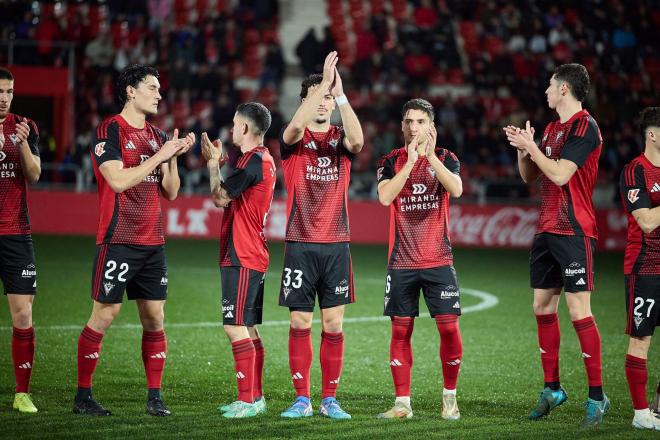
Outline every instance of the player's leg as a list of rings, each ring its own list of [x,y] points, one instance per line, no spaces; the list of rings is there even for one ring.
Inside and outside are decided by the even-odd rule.
[[[29,386],[34,362],[35,336],[32,324],[32,305],[34,296],[36,292],[36,273],[34,253],[31,235],[26,235],[0,236],[0,278],[4,287],[4,292],[7,297],[13,325],[12,342],[12,358],[16,383],[16,391],[14,399],[13,408],[23,413],[36,413],[37,409],[31,400],[29,393]]]
[[[344,345],[343,320],[345,305],[355,302],[355,294],[350,249],[348,243],[319,244],[321,256],[321,278],[319,282],[319,301],[323,328],[320,352],[320,358],[322,378],[322,401],[320,407],[320,411],[322,415],[338,420],[351,419],[350,415],[342,409],[336,398],[336,392],[338,387],[343,366]]]
[[[582,423],[584,427],[600,425],[610,405],[609,400],[603,392],[602,373],[601,338],[596,322],[591,310],[591,292],[594,288],[593,275],[594,271],[593,260],[595,241],[587,237],[553,237],[553,251],[561,265],[566,300],[571,320],[578,337],[588,380],[588,398],[585,404],[586,413]]]
[[[563,283],[560,265],[551,251],[549,242],[550,234],[538,234],[535,238],[530,254],[530,280],[533,291],[533,310],[537,324],[537,336],[544,375],[544,388],[540,395],[536,406],[529,414],[529,419],[536,420],[548,415],[550,411],[564,403],[567,399],[567,395],[560,383],[559,364],[560,331],[557,313],[560,293]]]
[[[92,380],[101,352],[103,336],[114,320],[121,308],[121,303],[102,303],[94,301],[91,315],[78,340],[78,353],[77,357],[78,369],[78,384],[77,393],[74,402],[74,413],[96,416],[106,416],[112,414],[92,398]]]
[[[310,417],[313,412],[310,399],[310,376],[313,353],[311,331],[316,295],[316,285],[319,275],[319,246],[315,244],[292,242],[286,242],[284,263],[279,301],[279,305],[290,308],[290,326],[288,346],[290,373],[296,393],[296,399],[290,407],[281,413],[282,417],[289,418]]]
[[[452,266],[444,266],[435,268],[421,270],[422,282],[422,289],[427,306],[431,315],[435,319],[440,338],[440,348],[439,353],[442,367],[443,381],[443,395],[442,418],[449,420],[459,420],[460,414],[457,403],[457,385],[462,357],[463,348],[458,319],[461,313],[460,294],[456,273]]]
[[[32,304],[34,296],[30,294],[14,294],[8,293],[7,297],[11,314],[13,327],[12,342],[12,357],[16,382],[15,396],[13,408],[24,413],[32,413],[37,412],[37,408],[33,404],[29,395],[29,390],[30,380],[34,363],[35,341],[35,334],[32,325]]]
[[[126,290],[128,299],[136,301],[139,315],[143,329],[141,352],[147,383],[147,395],[146,412],[153,416],[169,416],[171,413],[163,402],[161,390],[162,380],[167,354],[167,340],[164,328],[164,307],[167,296],[168,280],[164,246],[141,246],[132,249],[133,260],[128,267]]]
[[[646,392],[648,380],[647,357],[652,337],[656,327],[660,322],[660,307],[655,303],[660,302],[660,294],[657,288],[660,283],[660,276],[647,276],[632,274],[625,277],[626,305],[628,317],[626,331],[630,338],[625,365],[625,371],[634,410],[633,427],[643,429],[660,430],[660,419],[656,418],[649,407]]]
[[[377,416],[379,418],[411,418],[413,414],[410,397],[411,383],[411,372],[413,364],[413,353],[411,341],[414,327],[414,320],[419,314],[419,294],[421,286],[420,272],[416,270],[405,270],[389,269],[385,279],[384,315],[391,318],[390,358],[389,359],[390,369],[395,389],[395,401],[393,407]]]
[[[253,390],[252,394],[256,405],[257,404],[259,413],[265,413],[267,410],[266,401],[263,390],[263,374],[265,358],[265,350],[261,338],[261,337],[256,325],[248,327],[249,335],[255,348],[255,360],[254,369]]]

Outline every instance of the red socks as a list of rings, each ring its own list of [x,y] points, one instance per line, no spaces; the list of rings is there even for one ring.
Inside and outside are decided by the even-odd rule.
[[[328,333],[323,330],[320,351],[320,358],[322,377],[322,398],[331,397],[336,397],[336,390],[338,386],[342,370],[343,363],[344,341],[344,337],[342,332],[336,333]]]
[[[95,331],[86,325],[81,333],[78,343],[78,388],[92,388],[92,379],[100,354],[102,343],[103,334]]]
[[[560,381],[559,368],[560,331],[557,313],[550,314],[536,315],[538,341],[541,354],[541,361],[544,373],[544,381],[547,383]]]
[[[456,389],[462,355],[462,341],[458,323],[458,316],[454,315],[441,314],[435,316],[436,323],[440,336],[440,357],[442,365],[443,377],[443,385],[445,389],[450,390]]]
[[[392,331],[390,347],[390,367],[395,389],[395,393],[396,397],[401,397],[410,396],[411,380],[411,371],[413,364],[413,354],[412,350],[411,339],[414,327],[414,318],[410,317],[392,317]]]
[[[309,398],[311,394],[310,389],[310,377],[312,358],[312,347],[311,328],[305,329],[298,329],[290,328],[289,339],[289,358],[290,370],[292,377],[293,383],[297,396],[303,396]]]
[[[29,385],[34,361],[35,339],[33,328],[21,329],[13,327],[12,344],[12,357],[14,365],[14,370],[16,382],[16,393],[25,393],[29,392]]]
[[[237,383],[238,391],[238,400],[249,403],[253,403],[253,384],[255,364],[255,348],[251,338],[246,338],[232,343],[232,350],[234,359]]]
[[[646,395],[646,388],[648,380],[647,362],[646,359],[636,357],[629,354],[626,355],[625,372],[634,409],[637,410],[645,409],[649,407]]]
[[[147,388],[152,389],[160,389],[161,387],[164,366],[165,364],[167,348],[167,342],[164,330],[152,331],[143,330],[142,343],[142,355],[147,381]]]
[[[253,380],[253,398],[255,399],[259,398],[263,396],[263,373],[265,354],[261,339],[251,339],[255,349],[254,375]]]
[[[581,348],[588,379],[589,387],[602,386],[602,373],[601,344],[600,335],[592,315],[581,320],[573,321],[573,324],[578,336]]]

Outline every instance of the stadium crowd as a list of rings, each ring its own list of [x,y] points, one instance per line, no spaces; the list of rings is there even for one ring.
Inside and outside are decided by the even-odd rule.
[[[640,144],[633,117],[641,108],[659,102],[660,54],[657,47],[660,25],[660,4],[651,0],[637,0],[634,7],[620,0],[556,1],[521,2],[440,0],[325,0],[330,23],[320,41],[311,31],[296,46],[303,74],[319,70],[324,54],[337,48],[348,95],[365,129],[366,145],[355,161],[351,194],[357,197],[375,197],[375,169],[378,157],[401,144],[399,108],[410,97],[423,96],[435,104],[439,143],[456,152],[461,161],[466,195],[504,198],[529,196],[529,189],[518,182],[514,155],[500,130],[507,124],[522,125],[528,117],[539,131],[554,116],[543,100],[546,83],[556,65],[574,61],[587,65],[593,84],[585,106],[598,118],[604,141],[599,182],[610,189],[600,201],[613,201],[620,168],[639,152]],[[61,161],[85,166],[92,130],[102,118],[116,110],[114,83],[117,72],[132,63],[151,64],[160,69],[163,98],[155,124],[169,132],[173,129],[226,133],[237,104],[250,98],[262,102],[273,111],[273,123],[267,137],[268,146],[279,161],[278,138],[284,116],[278,110],[278,98],[286,68],[279,36],[280,14],[277,0],[167,0],[111,1],[90,2],[43,2],[37,7],[18,2],[9,4],[0,18],[1,39],[34,40],[36,46],[18,48],[13,61],[17,64],[66,64],[65,51],[49,44],[52,40],[75,43],[76,145],[65,145]],[[182,161],[194,187],[206,190],[200,149],[197,145]],[[46,162],[56,160],[55,143],[43,132],[42,156]],[[239,88],[242,79],[253,80],[254,88]],[[50,175],[43,177],[62,181],[70,177]]]

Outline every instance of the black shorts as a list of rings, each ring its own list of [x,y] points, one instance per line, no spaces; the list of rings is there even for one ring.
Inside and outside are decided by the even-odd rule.
[[[461,315],[460,294],[456,273],[454,267],[449,265],[425,269],[388,269],[385,288],[384,309],[384,316],[395,316],[414,317],[419,316],[419,302],[420,288],[423,293],[426,304],[431,316],[442,314]]]
[[[633,274],[625,276],[626,307],[627,313],[627,317],[626,334],[637,337],[650,336],[654,334],[655,327],[660,326],[660,275],[638,275]]]
[[[97,245],[96,256],[92,274],[92,299],[102,303],[122,303],[125,290],[129,299],[162,300],[167,299],[167,267],[163,245],[148,246],[138,245],[110,244]]]
[[[298,311],[313,311],[317,293],[319,298],[320,309],[330,308],[355,302],[355,297],[352,266],[349,243],[320,243],[286,242],[284,264],[279,301],[279,305]]]
[[[0,238],[0,280],[2,280],[5,294],[17,294],[36,295],[36,265],[32,239],[31,235],[2,235]]]
[[[253,326],[262,323],[262,317],[265,273],[250,269],[238,266],[221,267],[222,305],[223,325]]]
[[[594,269],[593,258],[596,241],[592,238],[579,236],[566,236],[546,233],[542,233],[535,236],[530,255],[530,280],[532,289],[541,289],[564,288],[565,292],[571,293],[594,290]]]

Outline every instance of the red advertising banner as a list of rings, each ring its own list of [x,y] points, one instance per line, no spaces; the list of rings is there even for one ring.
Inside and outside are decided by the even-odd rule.
[[[454,246],[517,248],[529,248],[532,242],[538,217],[537,208],[525,206],[475,205],[453,205],[450,210],[450,237]],[[97,195],[93,193],[80,193],[40,191],[31,191],[29,204],[33,233],[95,235],[98,217]],[[162,200],[166,235],[170,237],[200,238],[211,239],[219,237],[222,210],[215,207],[209,198],[198,196],[187,197],[183,196],[172,202]],[[349,201],[349,213],[352,243],[384,244],[388,241],[389,209],[374,201]],[[627,230],[626,216],[620,210],[612,209],[597,210],[597,218],[599,230],[599,249],[622,250],[625,245]],[[274,200],[267,220],[266,235],[268,239],[279,241],[284,239],[286,223],[286,200]]]

